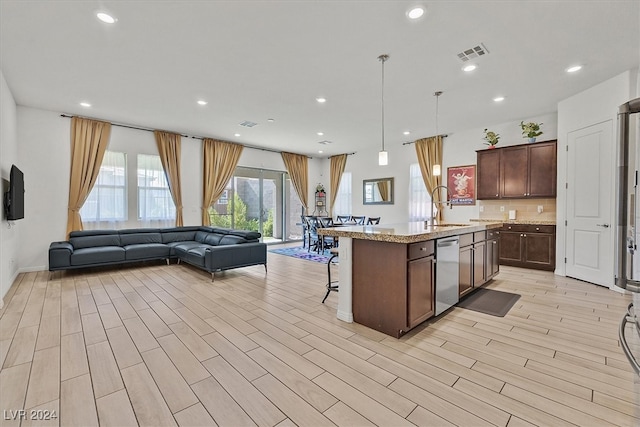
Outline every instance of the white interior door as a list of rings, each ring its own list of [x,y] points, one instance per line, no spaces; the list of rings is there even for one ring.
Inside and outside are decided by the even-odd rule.
[[[613,286],[613,239],[614,227],[612,221],[614,194],[612,162],[613,151],[614,151],[611,120],[568,133],[567,195],[566,256],[566,275],[572,277],[608,287]]]

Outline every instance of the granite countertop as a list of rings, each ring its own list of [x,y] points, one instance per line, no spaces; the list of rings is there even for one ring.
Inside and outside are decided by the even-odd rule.
[[[476,222],[500,222],[506,224],[512,224],[535,225],[556,225],[557,222],[554,220],[532,220],[528,219],[514,220],[487,219],[473,219],[469,221]]]
[[[493,222],[485,221],[471,221],[467,223],[444,223],[434,226],[425,226],[423,221],[413,222],[395,224],[346,226],[324,228],[318,229],[318,234],[331,236],[380,241],[394,243],[412,243],[439,238],[458,235],[491,229],[501,228],[504,222],[500,221]]]

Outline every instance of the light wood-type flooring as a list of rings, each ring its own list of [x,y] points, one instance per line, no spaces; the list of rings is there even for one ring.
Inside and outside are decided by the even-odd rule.
[[[504,319],[456,308],[422,325],[398,340],[356,324],[347,324],[336,319],[337,293],[332,293],[325,304],[320,303],[325,291],[326,265],[269,253],[268,274],[261,265],[217,274],[213,284],[209,274],[188,266],[159,264],[54,274],[46,272],[20,274],[5,298],[0,320],[0,425],[123,426],[215,426],[317,426],[321,425],[532,426],[640,426],[640,386],[619,346],[617,328],[631,298],[598,286],[542,272],[505,267],[488,287],[523,295]]]

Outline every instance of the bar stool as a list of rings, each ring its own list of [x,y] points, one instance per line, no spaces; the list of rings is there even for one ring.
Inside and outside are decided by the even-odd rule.
[[[324,303],[331,291],[338,292],[338,284],[338,280],[331,281],[331,265],[332,261],[335,257],[339,255],[339,249],[335,247],[330,249],[331,256],[332,255],[329,259],[327,263],[328,278],[327,287],[327,291],[322,301]]]

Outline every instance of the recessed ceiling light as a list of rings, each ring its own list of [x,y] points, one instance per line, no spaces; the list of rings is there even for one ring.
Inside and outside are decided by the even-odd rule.
[[[404,135],[408,135],[412,132],[408,131],[404,131],[403,133]]]
[[[470,64],[463,67],[462,70],[466,72],[470,72],[476,69],[477,67],[477,66],[473,64]]]
[[[238,133],[235,133],[234,135],[235,137],[239,137],[242,135]]]
[[[323,152],[323,150],[319,150],[318,153],[322,154]]]
[[[272,118],[270,118],[266,120],[270,123],[273,123],[275,120]]]
[[[80,105],[84,107],[91,107],[91,104],[87,102],[80,102]]]
[[[96,14],[97,18],[103,22],[108,24],[112,24],[116,22],[116,19],[110,15],[106,13],[102,12],[100,12]]]
[[[496,102],[500,102],[504,101],[505,97],[501,96],[500,96],[493,98],[493,101]]]
[[[318,137],[319,136],[323,136],[325,134],[322,132],[317,132]]]
[[[326,99],[322,97],[318,97],[317,99],[316,97],[316,101],[319,103],[325,103],[326,101]]]
[[[423,16],[425,11],[425,9],[421,6],[416,6],[418,7],[414,7],[407,12],[407,16],[411,19],[417,19]]]
[[[582,66],[580,65],[574,65],[576,66],[572,66],[566,69],[566,72],[571,73],[577,72],[578,71],[582,69]]]
[[[206,105],[209,103],[206,101],[202,100],[198,100],[197,103],[202,106]]]

